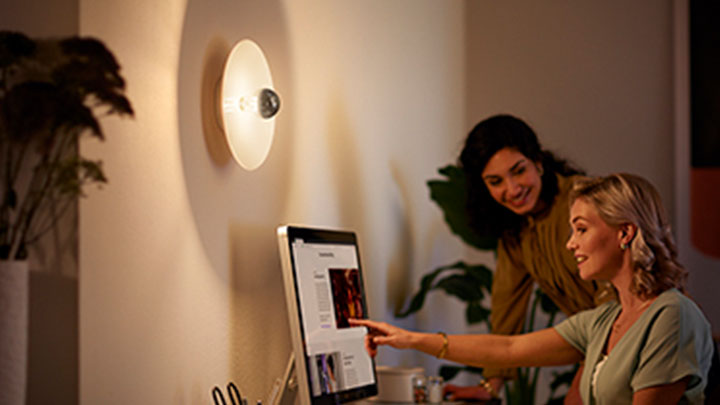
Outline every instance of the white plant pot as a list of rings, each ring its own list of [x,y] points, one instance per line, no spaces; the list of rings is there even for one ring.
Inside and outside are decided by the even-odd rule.
[[[7,405],[21,405],[25,404],[27,374],[29,310],[29,269],[27,261],[0,261],[0,404]]]

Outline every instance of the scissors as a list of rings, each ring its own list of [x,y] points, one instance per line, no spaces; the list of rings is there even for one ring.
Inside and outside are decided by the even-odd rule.
[[[227,388],[228,394],[232,405],[243,405],[248,402],[242,400],[242,396],[241,396],[237,387],[233,382],[229,382]],[[215,405],[227,405],[224,395],[221,389],[216,385],[212,390],[212,395]]]

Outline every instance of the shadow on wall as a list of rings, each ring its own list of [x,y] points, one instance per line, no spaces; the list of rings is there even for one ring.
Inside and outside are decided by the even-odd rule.
[[[335,87],[329,105],[326,141],[332,172],[332,181],[336,190],[339,224],[358,233],[366,285],[371,286],[378,286],[378,282],[387,288],[384,301],[393,306],[390,313],[394,313],[400,310],[408,293],[412,258],[412,245],[410,225],[408,221],[410,209],[406,179],[401,178],[399,168],[392,163],[387,164],[387,152],[380,149],[362,149],[371,143],[359,138],[373,135],[359,133],[356,124],[349,115],[344,101],[348,98]],[[383,255],[379,252],[390,249],[393,253],[386,269],[373,268],[373,259]],[[389,219],[393,222],[377,228],[377,216],[385,213],[388,207],[376,206],[378,202],[391,205]],[[387,313],[388,308],[377,308],[374,316]],[[391,173],[393,182],[385,181],[387,167]],[[382,229],[383,235],[371,234],[376,229]],[[380,242],[392,241],[393,245],[389,246]],[[385,145],[375,144],[375,148],[381,148]],[[377,176],[378,172],[382,173],[382,179]],[[383,280],[372,280],[377,277]]]
[[[230,291],[229,330],[229,377],[250,397],[264,397],[274,381],[284,370],[290,348],[288,333],[282,333],[287,327],[287,317],[277,315],[285,312],[284,295],[275,234],[275,227],[284,220],[288,195],[292,150],[291,130],[293,121],[291,100],[290,51],[285,11],[280,0],[258,2],[227,0],[188,0],[181,42],[178,78],[178,114],[179,142],[187,193],[199,238],[212,269],[198,269],[198,271],[213,271]],[[276,120],[276,131],[272,147],[265,163],[253,172],[247,172],[234,162],[216,118],[214,101],[216,89],[226,57],[234,43],[247,38],[252,39],[264,50],[272,73],[274,85],[283,102]],[[207,396],[192,399],[206,402]]]
[[[216,106],[217,100],[217,87],[222,74],[225,61],[233,45],[219,35],[210,40],[203,58],[204,63],[202,74],[202,81],[200,98],[201,116],[205,145],[210,158],[217,167],[225,167],[232,162],[232,155],[221,127]]]
[[[387,273],[387,302],[393,305],[392,312],[396,313],[400,312],[404,307],[406,298],[412,293],[410,283],[412,279],[411,269],[413,264],[413,251],[412,234],[409,221],[410,215],[409,210],[413,207],[409,203],[409,192],[407,189],[408,182],[402,175],[396,164],[391,164],[391,171],[393,180],[399,191],[401,197],[400,204],[393,207],[396,214],[397,221],[396,228],[400,230],[399,247],[393,250],[395,252],[389,265]]]
[[[331,180],[334,184],[334,188],[338,199],[337,204],[339,225],[356,231],[362,242],[362,236],[369,227],[365,197],[367,188],[365,184],[361,184],[367,176],[363,176],[360,160],[358,142],[356,141],[357,133],[349,119],[343,95],[334,89],[329,103],[330,109],[327,114],[328,120],[326,138],[331,170]]]

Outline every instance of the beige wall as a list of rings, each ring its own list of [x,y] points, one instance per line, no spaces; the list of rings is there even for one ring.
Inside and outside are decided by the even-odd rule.
[[[102,38],[119,59],[128,83],[128,94],[137,112],[135,120],[106,120],[107,142],[83,144],[83,152],[103,159],[110,183],[101,191],[93,192],[81,205],[80,261],[81,265],[81,397],[84,404],[164,403],[193,404],[210,402],[210,388],[233,380],[251,400],[264,399],[285,365],[290,346],[274,228],[283,221],[345,227],[358,230],[373,316],[388,319],[402,293],[414,287],[420,273],[459,256],[462,246],[447,233],[439,213],[428,199],[425,180],[433,176],[436,168],[453,158],[453,148],[463,135],[463,3],[427,1],[199,1],[81,1],[80,32]],[[235,41],[250,36],[265,49],[283,103],[274,146],[264,167],[249,173],[212,152],[216,134],[202,118],[203,101],[219,56]],[[391,352],[386,359],[410,362]]]
[[[26,2],[18,0],[7,0],[2,3],[2,12],[0,16],[0,30],[18,30],[34,37],[58,36],[78,34],[78,0],[39,0],[31,2]]]
[[[717,296],[717,287],[720,283],[720,259],[703,254],[691,243],[690,232],[690,179],[690,142],[689,59],[689,35],[688,0],[674,0],[673,4],[674,18],[674,84],[675,104],[674,113],[675,181],[674,185],[676,198],[675,221],[676,225],[675,229],[681,261],[690,271],[689,289],[694,299],[699,303],[713,325],[714,336],[720,339],[720,307]]]
[[[657,184],[666,200],[673,206],[672,131],[671,2],[578,2],[403,1],[191,0],[170,2],[89,0],[80,2],[80,32],[102,38],[120,60],[137,115],[134,120],[106,119],[107,142],[83,144],[83,152],[103,159],[110,183],[81,203],[80,236],[80,310],[81,402],[86,404],[167,403],[185,404],[208,403],[211,387],[234,380],[251,400],[265,398],[275,378],[280,376],[290,347],[274,230],[279,223],[292,222],[353,228],[359,233],[373,318],[388,319],[428,269],[471,254],[448,233],[437,209],[428,199],[425,183],[440,165],[453,161],[466,131],[479,119],[502,110],[521,115],[537,128],[545,144],[597,174],[621,169],[646,175]],[[229,161],[208,115],[208,97],[221,59],[233,42],[250,36],[264,47],[283,103],[274,145],[265,166],[248,173]],[[435,308],[401,324],[412,327],[461,331],[462,315],[457,302],[433,296],[427,306]],[[426,357],[382,351],[380,363],[436,365]]]
[[[670,0],[629,2],[620,0],[579,2],[563,0],[544,2],[512,0],[500,2],[470,2],[466,20],[468,31],[467,51],[468,59],[468,128],[487,115],[500,112],[513,113],[525,118],[536,130],[544,146],[579,165],[590,174],[599,175],[620,171],[633,172],[647,177],[657,186],[669,210],[673,209],[672,10]]]

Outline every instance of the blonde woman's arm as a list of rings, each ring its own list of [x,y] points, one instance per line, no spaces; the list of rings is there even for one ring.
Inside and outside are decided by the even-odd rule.
[[[364,326],[368,328],[368,334],[366,338],[366,345],[370,354],[374,356],[379,345],[387,345],[400,349],[414,349],[435,356],[442,354],[445,359],[463,364],[480,367],[495,367],[546,366],[553,365],[574,364],[582,359],[582,354],[567,342],[553,328],[521,335],[496,335],[488,334],[447,336],[447,347],[443,354],[445,337],[438,333],[425,333],[408,331],[386,323],[367,320],[350,320],[353,326]]]

